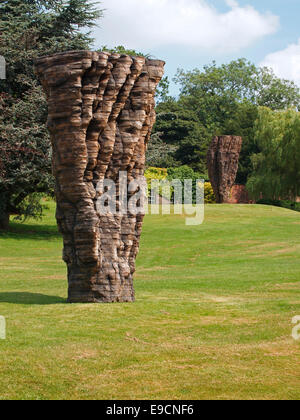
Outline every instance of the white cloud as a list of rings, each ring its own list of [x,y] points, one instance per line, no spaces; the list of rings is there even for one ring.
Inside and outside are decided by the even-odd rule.
[[[300,86],[300,38],[297,44],[293,44],[289,45],[286,49],[272,53],[266,56],[266,57],[260,65],[263,66],[271,67],[274,71],[277,76],[287,79],[292,80]]]
[[[102,8],[106,9],[104,17],[100,22],[100,27],[96,32],[97,44],[102,45],[106,44],[110,46],[123,45],[129,48],[144,49],[155,48],[165,46],[176,46],[193,47],[218,53],[228,53],[237,51],[252,44],[259,39],[275,32],[279,26],[279,18],[271,13],[262,14],[250,5],[241,7],[236,0],[224,0],[230,10],[222,13],[212,6],[208,0],[102,0],[101,4]]]

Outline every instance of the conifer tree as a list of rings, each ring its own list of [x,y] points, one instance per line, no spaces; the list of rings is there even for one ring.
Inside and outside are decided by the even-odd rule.
[[[37,217],[41,212],[40,193],[49,193],[53,187],[53,180],[51,174],[51,151],[49,137],[45,125],[47,114],[46,102],[40,86],[34,74],[33,64],[36,57],[69,50],[89,49],[93,41],[90,32],[102,14],[98,4],[85,0],[9,0],[0,2],[0,55],[6,59],[6,80],[0,80],[0,229],[7,229],[10,215],[27,216]]]

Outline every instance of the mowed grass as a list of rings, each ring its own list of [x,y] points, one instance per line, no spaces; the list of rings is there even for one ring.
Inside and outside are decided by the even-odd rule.
[[[300,313],[300,213],[278,208],[252,205],[207,205],[204,225],[187,227],[183,216],[147,216],[145,220],[135,282],[137,302],[133,304],[82,304],[70,305],[66,303],[67,282],[65,265],[61,260],[62,241],[57,231],[54,216],[54,204],[50,202],[50,207],[42,222],[13,223],[11,232],[0,235],[0,314],[7,319],[7,340],[0,340],[0,399],[300,399],[300,343],[292,339],[292,318]]]

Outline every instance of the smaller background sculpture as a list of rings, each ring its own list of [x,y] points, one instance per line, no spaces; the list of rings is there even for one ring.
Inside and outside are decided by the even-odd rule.
[[[239,160],[242,144],[242,138],[239,136],[217,136],[213,138],[207,157],[207,161],[209,177],[213,188],[217,203],[227,203],[230,199],[230,193],[235,181],[237,173]]]

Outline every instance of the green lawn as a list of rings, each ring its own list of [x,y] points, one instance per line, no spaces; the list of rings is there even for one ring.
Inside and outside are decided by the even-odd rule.
[[[137,300],[135,304],[92,305],[86,304],[66,305],[66,268],[61,259],[62,240],[57,232],[54,216],[54,204],[50,202],[50,207],[42,222],[13,223],[11,232],[0,235],[0,314],[7,319],[7,340],[0,340],[0,399],[231,399],[300,399],[300,343],[292,339],[292,317],[300,314],[300,213],[274,207],[237,205],[207,205],[205,223],[197,227],[186,227],[182,216],[148,216],[145,221],[135,280]]]

